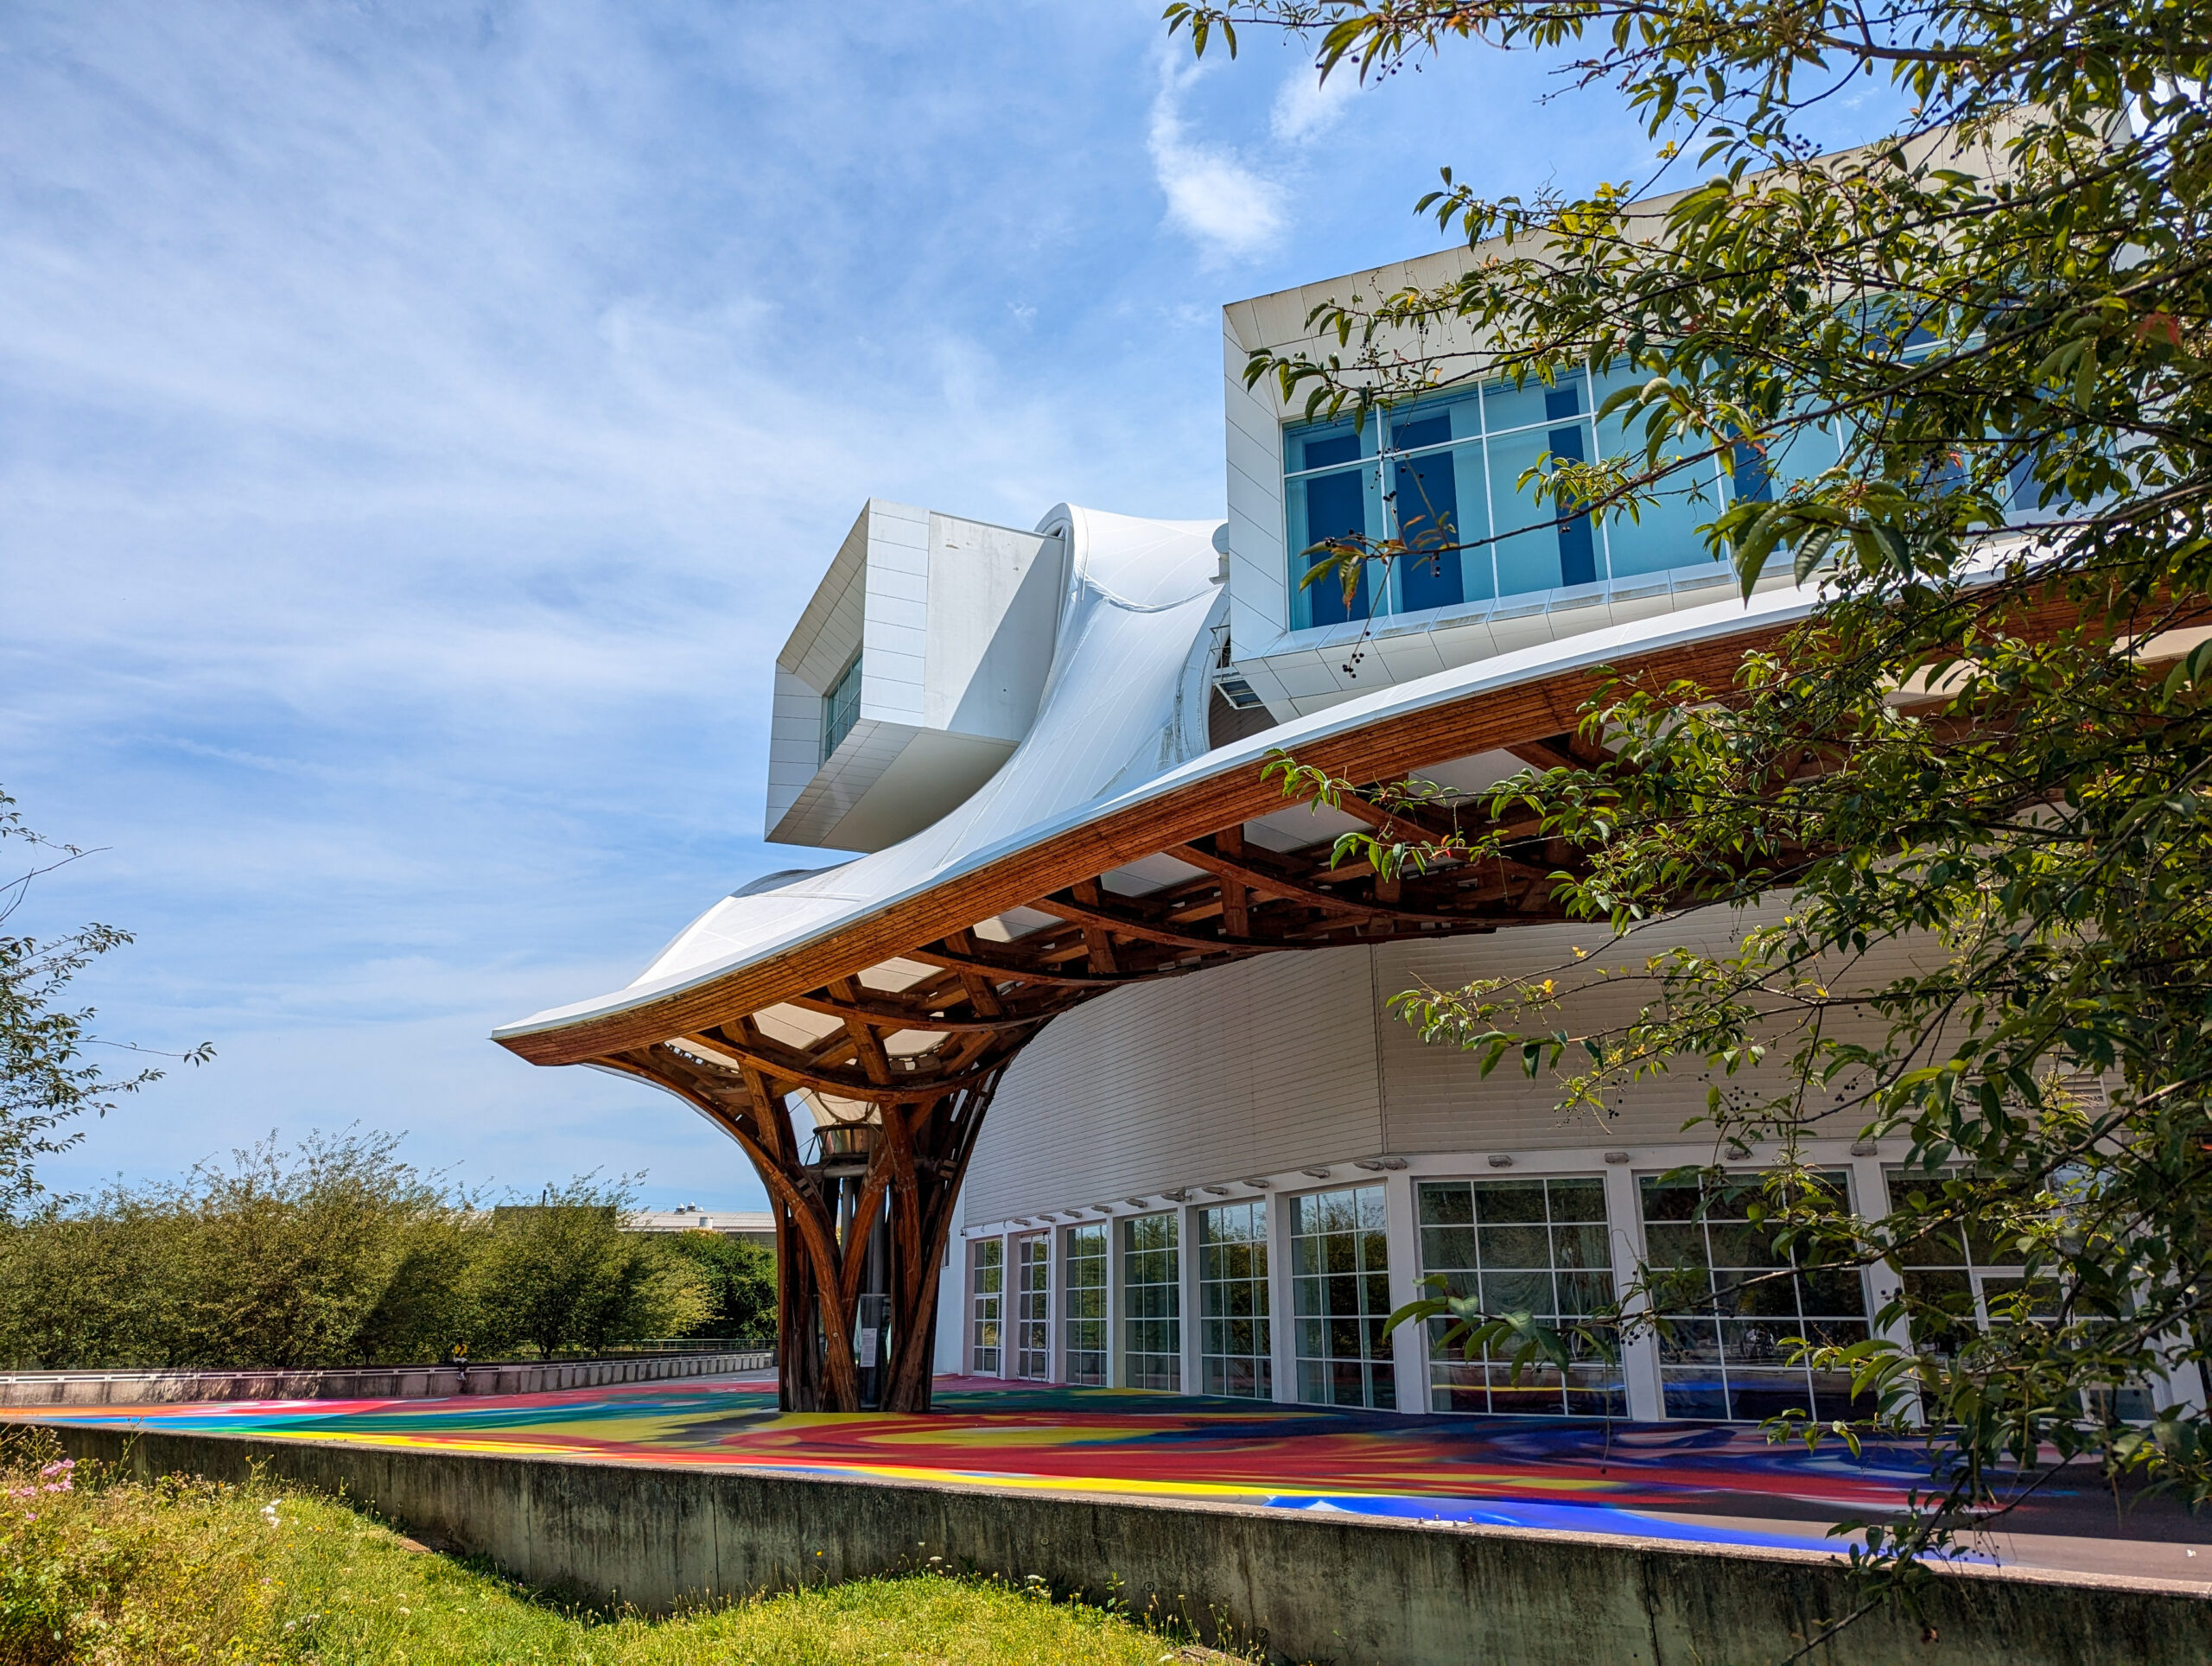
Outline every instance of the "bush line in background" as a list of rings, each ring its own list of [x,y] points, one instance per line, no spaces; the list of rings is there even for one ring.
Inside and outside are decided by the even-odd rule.
[[[623,1228],[637,1202],[631,1184],[582,1176],[531,1201],[491,1205],[399,1160],[394,1135],[347,1133],[283,1150],[271,1141],[166,1185],[116,1186],[92,1199],[63,1199],[0,1224],[0,1364],[15,1370],[156,1368],[293,1369],[435,1361],[461,1344],[478,1359],[528,1346],[543,1354],[601,1351],[650,1338],[752,1339],[774,1333],[774,1257],[759,1244],[706,1231],[644,1236]]]

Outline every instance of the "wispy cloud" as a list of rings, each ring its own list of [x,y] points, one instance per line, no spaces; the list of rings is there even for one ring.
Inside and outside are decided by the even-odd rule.
[[[1150,114],[1147,143],[1156,180],[1166,199],[1168,220],[1198,241],[1205,253],[1217,261],[1242,258],[1264,252],[1278,240],[1286,227],[1281,187],[1242,161],[1234,149],[1194,137],[1181,109],[1186,91],[1202,72],[1197,67],[1179,67],[1163,53],[1160,59],[1159,82]]]
[[[1430,75],[1360,106],[1360,145],[1327,143],[1350,93],[1281,91],[1263,72],[1175,69],[1152,8],[963,0],[957,28],[937,8],[734,9],[721,0],[428,0],[403,9],[322,0],[110,0],[10,9],[0,74],[0,780],[51,835],[106,849],[44,887],[26,926],[110,919],[140,937],[86,977],[104,1034],[169,1048],[213,1038],[219,1057],[123,1104],[54,1177],[78,1185],[120,1166],[156,1174],[280,1126],[412,1126],[417,1158],[527,1186],[571,1169],[651,1167],[706,1204],[758,1198],[735,1150],[661,1096],[588,1071],[533,1070],[487,1043],[494,1022],[619,987],[690,916],[741,881],[810,857],[760,841],[772,653],[867,495],[1027,522],[1059,499],[1195,519],[1221,504],[1219,305],[1401,250],[1408,202],[1465,123],[1487,166],[1570,166],[1583,130]],[[972,28],[995,5],[1018,22]]]
[[[1280,145],[1294,146],[1309,143],[1337,128],[1360,88],[1357,74],[1353,69],[1341,68],[1324,82],[1314,67],[1302,63],[1295,67],[1279,86],[1269,112],[1270,134]]]

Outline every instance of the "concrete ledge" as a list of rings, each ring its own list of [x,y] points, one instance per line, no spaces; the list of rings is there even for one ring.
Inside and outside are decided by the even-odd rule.
[[[1380,1522],[1290,1510],[1034,1495],[945,1485],[823,1479],[763,1472],[56,1425],[52,1430],[73,1455],[127,1464],[142,1477],[183,1471],[235,1481],[252,1472],[353,1497],[541,1585],[566,1581],[661,1612],[690,1600],[839,1581],[945,1559],[949,1563],[1182,1614],[1211,1635],[1217,1618],[1265,1637],[1278,1656],[1352,1666],[1772,1666],[1849,1605],[1838,1560],[1813,1553],[1719,1548],[1579,1534]],[[1868,1615],[1806,1657],[1821,1666],[2199,1666],[2212,1656],[2212,1587],[1974,1568],[1939,1573],[1929,1583],[1923,1623],[1888,1609]]]
[[[644,1356],[569,1362],[486,1364],[462,1370],[442,1365],[305,1370],[39,1372],[0,1375],[0,1406],[151,1404],[262,1399],[289,1400],[442,1397],[461,1395],[516,1395],[740,1373],[772,1367],[774,1356],[769,1351],[734,1351]]]

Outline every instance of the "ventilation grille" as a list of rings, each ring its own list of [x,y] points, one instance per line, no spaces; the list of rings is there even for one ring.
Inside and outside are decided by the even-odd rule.
[[[1230,706],[1239,711],[1262,709],[1265,704],[1248,680],[1240,674],[1231,671],[1217,675],[1214,680],[1214,686]]]

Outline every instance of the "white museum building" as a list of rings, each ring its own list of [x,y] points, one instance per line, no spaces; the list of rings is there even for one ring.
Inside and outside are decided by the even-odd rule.
[[[1738,1275],[1770,1266],[1764,1240],[1663,1176],[1718,1159],[1696,1061],[1641,1087],[1605,1119],[1561,1116],[1554,1083],[1424,1042],[1389,1006],[1399,991],[1548,968],[1608,949],[1604,925],[1562,920],[1534,890],[1473,906],[1329,872],[1329,843],[1357,818],[1284,800],[1259,772],[1277,747],[1366,782],[1409,773],[1470,794],[1558,754],[1595,666],[1643,664],[1718,674],[1810,606],[1784,575],[1744,600],[1696,529],[1729,499],[1834,462],[1810,435],[1783,456],[1715,469],[1709,494],[1622,525],[1560,524],[1516,483],[1541,456],[1598,458],[1627,446],[1595,412],[1607,384],[1592,373],[1516,388],[1471,378],[1367,421],[1311,423],[1243,374],[1253,350],[1299,346],[1319,302],[1442,282],[1475,257],[1463,250],[1228,305],[1222,318],[1227,519],[1157,523],[1061,504],[1024,530],[875,499],[866,504],[778,658],[766,813],[770,841],[823,849],[715,903],[626,989],[523,1021],[499,1039],[541,1062],[601,1061],[670,1084],[792,1176],[840,1158],[859,1176],[885,1118],[920,1103],[907,1084],[990,1078],[979,1132],[937,1167],[959,1186],[938,1241],[915,1215],[938,1282],[931,1363],[936,1372],[1418,1412],[1755,1420],[1793,1406],[1839,1415],[1849,1386],[1791,1364],[1787,1338],[1866,1336],[1888,1274],[1766,1280],[1742,1296]],[[1431,1276],[1501,1311],[1567,1320],[1615,1300],[1643,1261],[1705,1269],[1703,1291],[1610,1359],[1522,1376],[1382,1324]],[[1350,532],[1412,536],[1426,516],[1462,547],[1342,589],[1298,585],[1310,544]],[[1895,1150],[1837,1127],[1808,1151],[1866,1211],[1882,1211]],[[896,1314],[861,1294],[850,1321],[859,1370],[891,1370]],[[2009,1269],[1976,1263],[1962,1243],[1950,1262],[1911,1270],[1976,1292]],[[779,1155],[760,1105],[787,1100],[807,1150]]]

